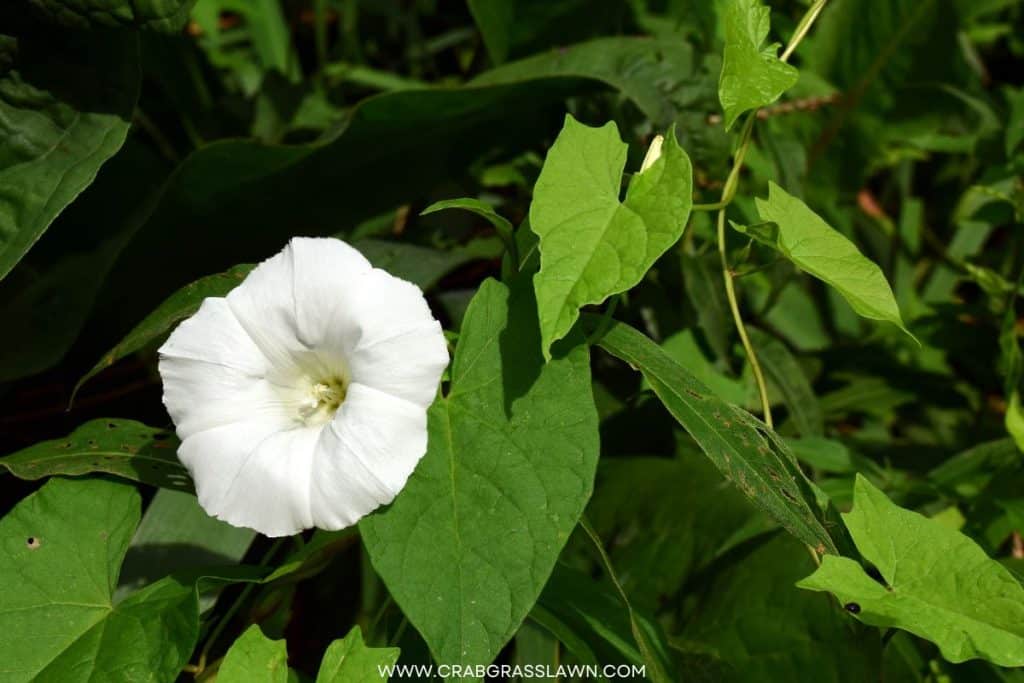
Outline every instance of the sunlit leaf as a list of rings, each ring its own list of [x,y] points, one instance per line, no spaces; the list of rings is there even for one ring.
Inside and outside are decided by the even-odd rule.
[[[860,552],[881,574],[881,582],[872,577],[858,562],[847,557],[825,556],[820,567],[797,585],[805,589],[831,592],[860,620],[873,626],[901,628],[934,642],[948,661],[957,662],[980,657],[1002,666],[1024,666],[1024,587],[999,563],[989,558],[974,541],[952,528],[897,506],[860,474],[855,485],[853,511],[842,516]]]
[[[289,675],[285,640],[271,640],[264,635],[259,625],[254,624],[247,629],[243,633],[231,646],[217,672],[217,680],[223,683],[287,683]]]
[[[530,211],[530,227],[540,238],[541,269],[534,277],[544,355],[548,357],[551,344],[564,336],[574,324],[583,305],[600,303],[610,295],[628,290],[638,283],[655,261],[682,236],[692,205],[692,171],[689,158],[679,145],[672,130],[668,132],[661,156],[646,170],[633,175],[623,203],[619,199],[627,150],[613,122],[599,128],[589,128],[567,115],[563,129],[549,152],[535,188]]]
[[[396,663],[400,653],[398,648],[370,648],[365,645],[360,628],[357,626],[352,628],[344,638],[336,640],[329,646],[324,656],[315,683],[377,683],[389,680],[382,674],[382,670]]]
[[[720,5],[725,34],[725,44],[722,68],[719,83],[719,95],[725,115],[725,127],[730,128],[739,116],[746,111],[772,103],[784,92],[794,85],[798,78],[797,70],[777,58],[777,44],[765,45],[770,29],[770,9],[759,0],[721,0]]]
[[[774,183],[769,183],[769,195],[767,199],[756,198],[756,204],[760,217],[765,223],[748,226],[733,224],[734,228],[775,249],[803,270],[831,285],[846,299],[857,313],[866,318],[891,322],[912,337],[903,322],[894,295],[880,268],[861,253],[855,244],[831,227],[799,199],[790,195]]]

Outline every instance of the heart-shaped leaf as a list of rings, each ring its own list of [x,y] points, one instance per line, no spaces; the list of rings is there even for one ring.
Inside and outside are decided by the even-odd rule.
[[[472,665],[489,664],[513,635],[534,604],[591,493],[599,449],[596,412],[590,385],[589,354],[576,336],[546,365],[540,353],[534,301],[527,280],[521,278],[511,289],[493,280],[485,281],[468,308],[454,359],[450,391],[429,409],[429,450],[395,502],[387,509],[364,519],[359,526],[374,566],[409,619],[425,639],[438,663]]]

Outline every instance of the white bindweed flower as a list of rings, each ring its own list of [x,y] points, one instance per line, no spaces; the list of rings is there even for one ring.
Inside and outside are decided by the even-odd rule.
[[[159,370],[164,384],[164,400],[181,440],[179,456],[194,478],[200,504],[210,514],[234,525],[252,528],[269,536],[289,535],[311,527],[338,529],[351,525],[382,504],[389,503],[402,488],[427,448],[427,412],[449,359],[442,328],[432,316],[420,288],[374,267],[354,248],[337,239],[294,238],[283,251],[256,267],[226,298],[206,298],[198,312],[177,327],[160,350]]]

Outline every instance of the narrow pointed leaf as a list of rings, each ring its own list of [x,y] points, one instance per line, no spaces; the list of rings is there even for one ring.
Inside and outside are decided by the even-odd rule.
[[[535,602],[591,493],[598,455],[598,419],[593,400],[587,349],[575,335],[546,365],[541,356],[534,299],[527,279],[519,278],[511,289],[493,280],[485,281],[468,307],[451,371],[452,381],[448,395],[435,401],[428,414],[429,449],[404,489],[389,508],[365,518],[359,526],[373,565],[438,662],[466,665],[489,664],[514,634]]]
[[[733,223],[734,228],[775,249],[800,268],[833,287],[845,298],[859,315],[869,319],[891,322],[912,337],[904,324],[894,295],[880,268],[861,253],[855,244],[830,226],[799,199],[790,195],[777,185],[770,182],[768,199],[756,198],[757,209],[763,224],[744,226]]]
[[[562,130],[548,154],[534,191],[534,198],[530,210],[530,226],[540,239],[541,268],[534,278],[544,354],[548,358],[551,344],[566,335],[577,319],[581,306],[600,303],[613,294],[623,292],[638,284],[649,268],[682,235],[692,207],[692,168],[687,154],[680,148],[672,130],[667,134],[661,156],[646,170],[633,176],[624,203],[619,200],[622,176],[626,161],[627,145],[621,141],[615,124],[611,122],[600,128],[587,127],[568,115]]]
[[[719,398],[642,333],[621,322],[614,322],[598,342],[601,347],[641,372],[667,409],[691,435],[718,469],[752,501],[796,537],[819,552],[837,552],[835,542],[826,529],[823,516],[809,484],[788,447],[774,432],[747,412]]]
[[[971,538],[941,523],[895,505],[865,478],[858,474],[854,492],[854,508],[842,517],[860,553],[879,570],[884,584],[871,577],[857,561],[844,557],[826,556],[818,569],[797,585],[810,590],[831,592],[860,620],[873,626],[902,628],[937,644],[946,660],[958,662],[981,657],[1001,666],[1024,666],[1024,589],[1007,569],[987,555]]]
[[[746,111],[762,107],[775,101],[784,92],[797,82],[798,74],[796,69],[783,62],[776,56],[777,45],[764,45],[770,29],[770,9],[759,0],[723,0],[720,4],[725,34],[725,44],[722,69],[719,82],[719,96],[725,115],[724,121],[727,129],[731,127],[738,117]]]

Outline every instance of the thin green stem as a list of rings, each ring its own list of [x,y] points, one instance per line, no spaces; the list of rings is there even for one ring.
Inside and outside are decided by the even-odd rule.
[[[718,221],[717,225],[719,249],[727,297],[732,315],[744,349],[751,366],[759,392],[765,424],[770,428],[774,427],[766,384],[760,364],[755,351],[750,341],[739,307],[735,289],[733,273],[728,263],[725,234],[725,208],[718,212]]]
[[[797,26],[792,37],[780,57],[781,61],[786,62],[809,31],[814,22],[826,4],[828,0],[817,0],[807,11],[801,19]]]
[[[769,428],[773,428],[773,422],[766,384],[757,355],[749,339],[739,306],[735,288],[735,276],[730,267],[728,260],[725,232],[725,211],[733,200],[739,184],[739,178],[750,143],[754,124],[757,118],[758,111],[754,110],[748,115],[741,132],[739,144],[735,153],[732,167],[724,185],[720,201],[713,204],[694,204],[694,210],[718,211],[717,224],[718,245],[727,297],[736,328],[749,361],[754,375],[761,401],[764,421]],[[780,58],[784,62],[788,60],[796,48],[806,35],[828,0],[816,0],[800,20],[794,33]]]

